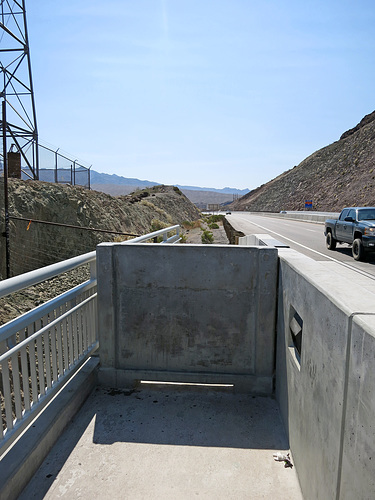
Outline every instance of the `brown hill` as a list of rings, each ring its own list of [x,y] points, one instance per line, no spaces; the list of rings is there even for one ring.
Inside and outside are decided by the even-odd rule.
[[[95,249],[96,245],[104,241],[122,240],[126,238],[104,231],[115,231],[139,235],[188,220],[193,221],[201,216],[197,209],[178,188],[170,186],[157,186],[138,191],[126,196],[115,197],[99,192],[82,188],[44,182],[9,179],[10,249],[11,274],[15,275],[84,253]],[[0,232],[4,233],[4,195],[3,178],[0,180]],[[5,276],[5,237],[0,237],[0,278]],[[40,223],[34,220],[65,224],[65,226]],[[104,232],[90,231],[82,228],[100,229]],[[14,217],[26,219],[21,220]]]
[[[357,126],[344,133],[338,141],[317,151],[308,157],[295,167],[249,193],[230,205],[233,210],[264,211],[277,212],[283,210],[304,210],[305,200],[313,200],[313,210],[339,212],[344,206],[375,205],[375,112],[365,116]]]
[[[182,188],[181,190],[186,197],[193,203],[202,208],[206,209],[207,204],[224,204],[233,201],[234,197],[233,193],[220,193],[212,191],[194,190],[186,189]],[[98,184],[94,183],[91,187],[96,191],[100,191],[115,196],[124,195],[132,193],[135,189],[134,185],[114,184]]]

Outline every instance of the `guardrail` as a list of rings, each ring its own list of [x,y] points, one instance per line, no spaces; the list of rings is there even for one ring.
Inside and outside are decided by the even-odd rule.
[[[18,276],[0,282],[0,298],[21,290],[86,264],[90,264],[90,279],[0,327],[0,390],[1,408],[0,455],[4,453],[36,416],[95,351],[99,346],[97,330],[97,309],[96,251],[89,253]],[[162,243],[177,243],[180,239],[180,226],[176,225],[121,243],[128,244],[150,241],[162,236]]]

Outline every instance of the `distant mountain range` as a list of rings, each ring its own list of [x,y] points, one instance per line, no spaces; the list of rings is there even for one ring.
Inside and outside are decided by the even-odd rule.
[[[138,178],[128,178],[114,174],[101,173],[91,170],[91,185],[100,184],[98,185],[111,184],[118,186],[133,186],[136,188],[144,188],[156,185],[160,185],[160,183],[151,181],[136,179]],[[176,186],[182,190],[201,191],[208,191],[218,193],[242,196],[248,193],[250,189],[240,189],[227,187],[220,189],[207,187],[185,186],[176,184]]]
[[[90,169],[90,185],[91,189],[109,194],[113,196],[117,196],[126,195],[138,189],[143,189],[162,184],[152,181],[142,180],[135,178],[128,178],[114,174],[100,173]],[[200,208],[206,208],[208,204],[216,204],[223,205],[231,203],[236,200],[249,193],[249,189],[241,189],[226,187],[221,189],[206,187],[188,186],[176,185],[190,200]],[[49,169],[40,168],[39,173],[39,180],[49,182],[55,182],[55,172],[53,168]],[[72,181],[73,172],[69,168],[58,170],[58,182],[70,184]],[[87,171],[78,170],[75,174],[75,181],[77,185],[87,186],[88,182]],[[26,175],[22,172],[22,178],[26,180]]]

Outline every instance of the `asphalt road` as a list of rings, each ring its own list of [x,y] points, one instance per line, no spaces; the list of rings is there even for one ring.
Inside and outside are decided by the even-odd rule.
[[[338,262],[347,267],[354,269],[362,274],[369,275],[373,278],[375,277],[375,253],[367,256],[365,262],[357,262],[353,259],[350,246],[346,244],[338,245],[335,251],[328,250],[325,245],[324,224],[305,222],[288,219],[265,216],[255,215],[244,212],[232,212],[232,214],[227,216],[228,220],[235,229],[241,231],[245,234],[267,234],[315,260],[320,261],[333,261]]]

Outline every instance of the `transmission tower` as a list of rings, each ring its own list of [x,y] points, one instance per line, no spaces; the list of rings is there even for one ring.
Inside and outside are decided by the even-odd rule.
[[[5,131],[6,137],[12,141],[11,150],[15,147],[16,151],[21,155],[24,173],[33,179],[39,179],[38,136],[32,77],[27,28],[25,4],[25,0],[0,0],[0,79],[0,99],[5,102],[6,112]],[[1,134],[4,134],[2,122],[0,128]]]

